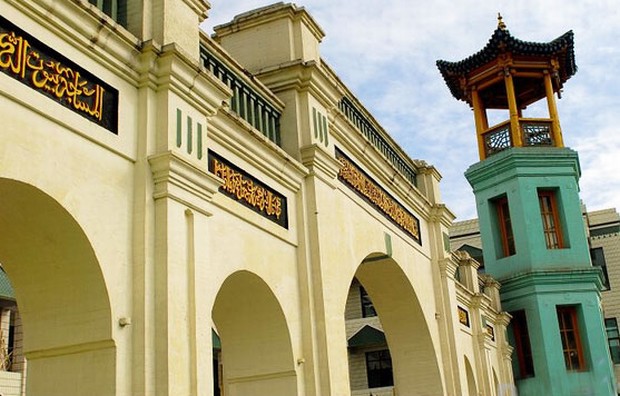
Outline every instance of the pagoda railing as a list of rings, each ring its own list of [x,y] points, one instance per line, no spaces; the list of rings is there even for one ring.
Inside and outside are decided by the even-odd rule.
[[[231,110],[247,122],[273,142],[279,146],[281,142],[280,137],[280,124],[279,122],[281,114],[253,89],[226,66],[205,48],[201,46],[201,59],[204,66],[229,87],[233,91],[233,95],[231,99]]]
[[[554,146],[552,130],[552,121],[548,119],[519,118],[519,124],[522,140],[520,146]],[[514,134],[512,130],[510,121],[508,120],[494,126],[486,131],[482,135],[486,157],[494,154],[514,146]]]

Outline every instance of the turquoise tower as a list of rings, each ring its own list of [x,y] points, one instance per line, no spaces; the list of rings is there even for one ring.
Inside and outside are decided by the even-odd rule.
[[[580,169],[577,153],[564,146],[554,95],[560,96],[563,85],[576,71],[573,46],[573,35],[570,31],[548,43],[525,42],[511,36],[500,16],[498,26],[488,43],[482,50],[459,62],[438,61],[437,65],[453,96],[468,103],[474,112],[480,161],[469,168],[465,174],[475,194],[483,247],[484,269],[501,283],[502,308],[512,314],[509,338],[513,349],[513,368],[520,396],[616,395],[615,383],[601,311],[600,294],[603,287],[599,269],[592,266],[578,192]],[[523,114],[528,108],[545,114],[527,118]],[[501,120],[490,127],[490,115]]]

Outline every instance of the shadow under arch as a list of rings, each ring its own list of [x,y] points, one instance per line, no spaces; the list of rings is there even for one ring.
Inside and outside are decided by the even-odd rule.
[[[406,395],[426,395],[431,396],[444,394],[442,378],[439,368],[439,364],[428,325],[416,292],[405,274],[398,264],[391,258],[383,256],[370,255],[361,263],[356,272],[355,276],[366,290],[380,319],[391,355],[394,381],[395,393]]]
[[[19,306],[24,332],[24,351],[28,360],[27,391],[28,396],[43,395],[47,396],[87,394],[92,395],[108,395],[115,394],[116,353],[111,330],[111,311],[108,294],[98,261],[91,245],[83,230],[71,215],[54,199],[34,186],[15,180],[0,178],[0,261],[11,280]]]
[[[499,394],[500,390],[500,386],[499,382],[495,368],[492,368],[493,387],[493,392],[497,395]]]
[[[473,369],[469,360],[467,357],[464,357],[465,363],[466,374],[468,389],[468,394],[471,396],[478,396],[478,391],[474,373]]]
[[[239,271],[230,275],[223,283],[216,297],[212,312],[213,320],[221,341],[224,394],[228,396],[250,396],[254,395],[287,396],[297,394],[297,381],[294,359],[289,331],[284,313],[276,297],[267,284],[258,276],[248,271]]]

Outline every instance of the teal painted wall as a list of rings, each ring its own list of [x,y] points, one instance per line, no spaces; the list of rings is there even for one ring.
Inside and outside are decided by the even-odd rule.
[[[508,149],[470,167],[465,174],[473,187],[477,205],[486,271],[493,274],[498,280],[515,273],[532,270],[558,268],[577,268],[590,266],[589,251],[578,193],[578,178],[580,173],[577,153],[571,149],[550,147],[529,147]],[[538,198],[538,189],[550,189],[555,190],[566,248],[560,249],[547,249],[545,242]],[[496,209],[491,201],[503,195],[508,198],[516,251],[515,255],[503,257],[496,221]]]
[[[554,271],[550,273],[537,273],[521,274],[505,280],[501,288],[502,309],[509,312],[523,309],[526,315],[533,357],[535,377],[519,380],[517,357],[513,354],[513,369],[520,395],[615,395],[615,378],[610,361],[606,336],[603,325],[600,307],[599,284],[599,274],[596,267],[574,271]],[[568,371],[565,366],[557,316],[557,306],[576,306],[579,320],[579,327],[585,363],[585,371]]]
[[[578,193],[579,165],[577,153],[569,148],[545,147],[509,148],[471,166],[465,174],[473,188],[476,198],[486,271],[501,282],[502,309],[509,312],[525,310],[534,364],[535,377],[516,380],[520,395],[570,396],[575,395],[616,395],[615,383],[600,306],[600,291],[602,287],[599,269],[591,266],[588,246]],[[582,371],[568,371],[565,366],[556,307],[568,305],[576,307],[586,369]],[[539,189],[555,191],[565,244],[563,249],[548,249],[545,242],[538,196]],[[493,200],[504,195],[508,200],[516,253],[504,258],[496,216],[496,210]],[[518,378],[517,356],[513,353],[513,367]]]

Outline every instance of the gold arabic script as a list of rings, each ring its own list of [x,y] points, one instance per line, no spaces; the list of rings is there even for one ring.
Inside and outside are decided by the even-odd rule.
[[[349,161],[342,156],[338,156],[338,160],[341,162],[342,166],[339,172],[339,177],[375,205],[398,225],[408,232],[415,238],[419,240],[419,226],[416,218],[410,214],[396,202],[386,193]]]
[[[28,82],[35,88],[43,91],[61,101],[65,101],[76,110],[84,113],[101,121],[103,113],[103,97],[106,90],[98,84],[90,83],[81,76],[80,72],[72,69],[55,60],[48,58],[32,48],[28,40],[12,32],[0,33],[0,68],[7,72],[14,74],[15,78]]]
[[[237,172],[225,164],[213,158],[213,173],[224,180],[224,184],[222,187],[225,191],[234,196],[238,200],[244,201],[257,210],[264,213],[269,216],[274,216],[279,220],[282,214],[282,198],[277,196],[271,191],[253,182],[254,181],[244,177],[241,173]]]
[[[464,309],[460,307],[458,307],[458,312],[459,322],[464,325],[469,327],[469,319],[468,312]]]

